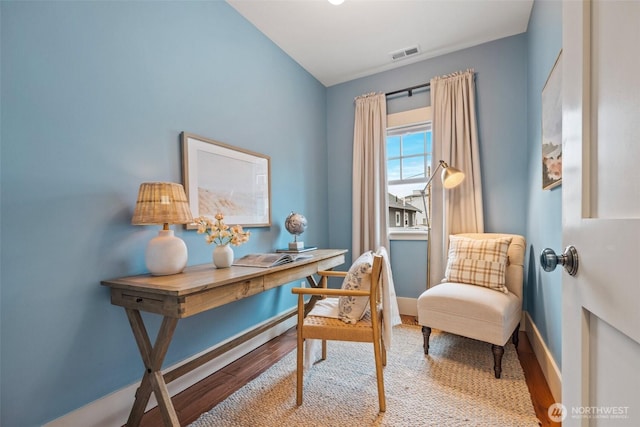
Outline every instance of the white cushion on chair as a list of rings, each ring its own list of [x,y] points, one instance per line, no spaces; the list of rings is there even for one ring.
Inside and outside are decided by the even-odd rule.
[[[328,298],[321,299],[316,302],[312,309],[307,315],[310,316],[316,316],[334,318],[340,318],[339,313],[338,302],[338,298],[334,297],[326,297]]]
[[[452,333],[502,346],[507,342],[521,318],[521,301],[511,292],[505,294],[491,289],[474,285],[458,283],[441,283],[422,293],[417,302],[419,324]]]

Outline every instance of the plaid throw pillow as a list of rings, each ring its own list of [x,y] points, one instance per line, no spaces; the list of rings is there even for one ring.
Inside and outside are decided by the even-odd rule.
[[[447,268],[443,282],[455,282],[482,286],[505,293],[509,293],[505,284],[505,274],[508,261],[507,251],[512,238],[484,239],[475,239],[452,235],[450,239]]]

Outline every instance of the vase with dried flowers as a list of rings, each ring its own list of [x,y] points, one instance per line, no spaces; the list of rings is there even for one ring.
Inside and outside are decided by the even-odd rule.
[[[207,217],[198,217],[195,221],[198,226],[197,230],[198,234],[206,234],[205,239],[207,243],[216,245],[213,252],[213,263],[218,268],[226,268],[232,265],[234,256],[233,251],[230,245],[238,246],[249,241],[250,231],[244,231],[241,225],[230,226],[224,223],[224,215],[221,213],[217,213],[213,220]]]

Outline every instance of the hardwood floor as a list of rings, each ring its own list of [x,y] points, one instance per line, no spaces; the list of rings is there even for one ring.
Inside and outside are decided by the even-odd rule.
[[[172,400],[179,419],[182,425],[187,425],[193,422],[203,413],[209,410],[265,371],[296,347],[296,332],[294,328],[277,337],[175,396]],[[518,348],[518,354],[532,399],[532,402],[538,418],[541,422],[541,426],[550,427],[560,426],[560,424],[552,422],[548,419],[547,410],[554,400],[525,332],[520,332],[520,340]],[[154,427],[163,425],[159,410],[155,408],[145,414],[142,421],[141,426],[146,427]],[[415,318],[411,316],[403,316],[403,323],[415,324]]]
[[[547,409],[555,402],[547,383],[526,333],[521,331],[519,334],[518,356],[525,375],[527,385],[532,398],[532,402],[538,418],[541,422],[541,426],[548,427],[552,427],[561,426],[561,423],[554,422],[549,419]]]

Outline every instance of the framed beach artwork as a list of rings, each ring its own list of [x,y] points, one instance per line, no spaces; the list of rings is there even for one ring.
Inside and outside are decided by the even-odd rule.
[[[227,224],[236,224],[248,227],[263,227],[271,225],[270,189],[270,157],[192,134],[183,132],[181,138],[183,159],[183,182],[193,217],[205,216],[213,219],[217,213],[222,213]],[[197,228],[196,224],[187,224],[188,230]]]
[[[549,76],[542,91],[542,186],[543,190],[547,190],[559,186],[562,179],[562,69],[562,50],[557,58]]]

